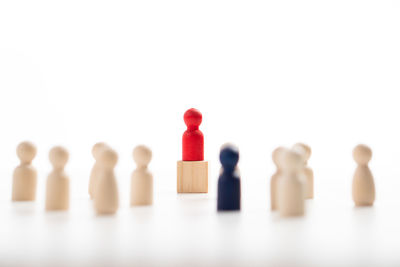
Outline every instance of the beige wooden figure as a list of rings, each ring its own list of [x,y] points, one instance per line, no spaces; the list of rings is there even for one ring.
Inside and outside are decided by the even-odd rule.
[[[94,145],[92,149],[92,155],[95,160],[95,162],[93,166],[91,171],[89,183],[89,187],[88,191],[91,199],[95,198],[94,197],[94,184],[95,184],[97,180],[100,167],[99,166],[98,159],[101,153],[104,149],[108,147],[108,145],[102,142],[99,142]]]
[[[116,152],[110,148],[105,148],[100,155],[98,159],[100,166],[99,174],[98,179],[94,186],[95,197],[94,200],[94,207],[98,215],[99,214],[115,214],[118,209],[119,201],[117,182],[114,173],[114,168],[118,161],[118,157]]]
[[[36,148],[33,143],[27,142],[23,142],[18,145],[17,150],[17,155],[21,161],[20,165],[16,167],[13,174],[12,195],[12,201],[31,201],[35,200],[36,193],[37,177],[37,173],[35,169],[31,164],[36,154]]]
[[[282,172],[281,167],[282,169],[281,162],[281,158],[282,154],[285,150],[286,149],[282,147],[278,147],[273,151],[272,155],[272,159],[273,161],[276,166],[276,171],[271,178],[270,185],[271,208],[272,212],[273,211],[277,210],[278,205],[277,204],[278,199],[277,198],[278,186],[278,182]]]
[[[375,200],[375,188],[373,176],[368,166],[368,162],[372,159],[372,152],[370,148],[365,145],[359,145],[354,148],[353,153],[353,157],[358,165],[354,174],[353,182],[352,187],[352,195],[356,206],[372,206]]]
[[[312,199],[314,196],[314,175],[313,171],[308,165],[308,160],[310,159],[311,155],[311,148],[307,145],[302,143],[298,143],[293,146],[293,150],[300,153],[302,155],[303,161],[303,165],[302,172],[304,177],[305,187],[305,198],[308,199]]]
[[[49,154],[49,158],[53,168],[52,172],[48,175],[46,187],[46,210],[50,211],[55,210],[69,210],[69,179],[68,175],[64,171],[64,167],[68,161],[69,155],[66,149],[58,146],[51,149]]]
[[[302,216],[304,213],[304,204],[304,183],[300,179],[300,174],[303,164],[301,155],[294,151],[290,150],[283,152],[282,159],[282,175],[279,180],[278,187],[278,210],[280,215],[284,217],[293,216]]]
[[[150,149],[145,146],[141,145],[136,147],[133,151],[133,158],[137,165],[137,168],[133,172],[131,176],[131,206],[144,205],[151,205],[153,201],[153,178],[152,174],[148,171],[148,165],[152,157],[152,153]]]

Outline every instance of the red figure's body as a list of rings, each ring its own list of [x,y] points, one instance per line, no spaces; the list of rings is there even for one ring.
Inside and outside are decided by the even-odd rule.
[[[182,139],[182,161],[204,161],[204,138],[203,133],[199,130],[199,126],[202,121],[202,115],[197,109],[191,108],[185,112],[184,117],[185,124],[187,125],[187,129],[184,133]]]

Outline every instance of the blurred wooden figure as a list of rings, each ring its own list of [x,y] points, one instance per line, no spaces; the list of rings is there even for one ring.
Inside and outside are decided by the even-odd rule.
[[[51,163],[53,167],[53,171],[48,175],[46,187],[46,210],[50,211],[55,210],[69,210],[69,179],[68,175],[64,172],[64,168],[69,159],[69,155],[66,149],[58,146],[51,149],[49,154],[49,158]]]
[[[226,145],[221,148],[220,157],[220,161],[222,165],[222,171],[219,177],[218,182],[217,211],[236,211],[240,210],[241,206],[241,184],[239,174],[239,172],[235,169],[239,159],[239,153],[237,147],[230,145]]]
[[[18,145],[17,150],[17,155],[21,161],[20,165],[16,167],[13,174],[12,197],[12,201],[31,201],[35,200],[36,193],[37,177],[37,172],[31,163],[35,156],[37,151],[35,145],[29,142],[23,142]]]
[[[114,214],[118,211],[119,199],[118,192],[117,183],[114,172],[114,168],[118,160],[118,156],[116,152],[110,148],[107,148],[103,150],[98,159],[100,166],[99,174],[97,182],[94,185],[95,198],[94,199],[94,207],[98,215],[99,214]]]
[[[131,176],[131,200],[130,202],[131,206],[144,205],[151,205],[153,202],[153,177],[148,169],[148,165],[150,162],[152,157],[152,153],[150,149],[143,145],[141,145],[136,147],[133,151],[133,158],[136,163],[137,167],[133,172]]]
[[[276,166],[276,172],[272,175],[270,183],[270,188],[271,206],[271,210],[273,211],[277,210],[278,204],[277,206],[278,197],[277,199],[278,188],[278,184],[280,177],[282,173],[282,169],[281,160],[282,154],[285,150],[285,148],[283,147],[278,147],[273,151],[272,155],[272,159],[274,163]]]
[[[354,148],[353,153],[353,157],[358,165],[354,174],[353,182],[352,187],[352,195],[356,206],[372,206],[375,200],[375,188],[373,176],[368,166],[368,164],[372,157],[372,152],[370,148],[365,145],[359,145]]]
[[[314,176],[313,171],[308,165],[308,160],[310,159],[311,155],[311,149],[309,146],[302,143],[298,143],[293,146],[293,150],[294,150],[302,155],[303,161],[302,175],[304,176],[305,188],[305,198],[308,199],[312,199],[314,196]]]
[[[303,166],[302,156],[296,152],[291,150],[283,152],[282,159],[282,175],[279,180],[278,191],[278,206],[279,214],[284,217],[295,216],[300,216],[304,215],[304,207],[305,203],[304,196],[304,184],[301,180],[300,175],[301,170]]]
[[[97,181],[100,169],[100,167],[98,161],[99,158],[101,153],[104,149],[108,147],[108,145],[102,142],[99,142],[94,145],[92,149],[92,155],[95,160],[95,162],[92,168],[90,176],[89,185],[88,191],[91,199],[95,198],[94,197],[94,192],[95,184]]]

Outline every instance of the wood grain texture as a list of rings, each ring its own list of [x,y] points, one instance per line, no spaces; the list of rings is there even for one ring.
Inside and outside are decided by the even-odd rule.
[[[208,193],[208,161],[177,161],[177,193]]]

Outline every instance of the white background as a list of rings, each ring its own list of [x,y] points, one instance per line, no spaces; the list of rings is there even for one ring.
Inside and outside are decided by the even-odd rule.
[[[400,265],[400,155],[399,98],[400,78],[400,1],[287,1],[207,1],[76,1],[0,1],[0,265],[82,264],[199,265],[207,264],[266,265],[395,265]],[[297,220],[281,220],[269,212],[269,178],[275,172],[270,156],[273,149],[280,145],[289,146],[298,141],[310,144],[314,152],[310,163],[315,173],[316,198],[308,203],[307,216]],[[181,157],[181,136],[184,130],[183,112],[190,107],[196,107],[204,114],[201,129],[205,135],[205,158],[210,161],[210,195],[176,196],[176,162]],[[116,170],[121,199],[119,214],[109,218],[96,218],[87,195],[88,176],[93,163],[90,151],[93,143],[106,140],[120,154]],[[242,181],[242,212],[234,214],[217,214],[215,194],[219,167],[218,156],[220,146],[226,142],[232,142],[239,146]],[[71,210],[65,214],[46,214],[43,209],[45,178],[50,169],[48,150],[55,145],[63,145],[70,151],[70,160],[66,168],[71,178]],[[35,203],[10,203],[12,170],[19,164],[14,149],[24,139],[37,144],[38,152],[34,164],[39,173],[38,198]],[[135,145],[144,143],[153,149],[153,159],[150,166],[155,178],[155,205],[149,208],[128,208],[130,174],[134,168],[131,152]],[[370,165],[375,177],[377,196],[376,206],[369,209],[354,209],[351,197],[351,180],[355,165],[350,153],[357,143],[367,143],[373,150],[373,158]]]

